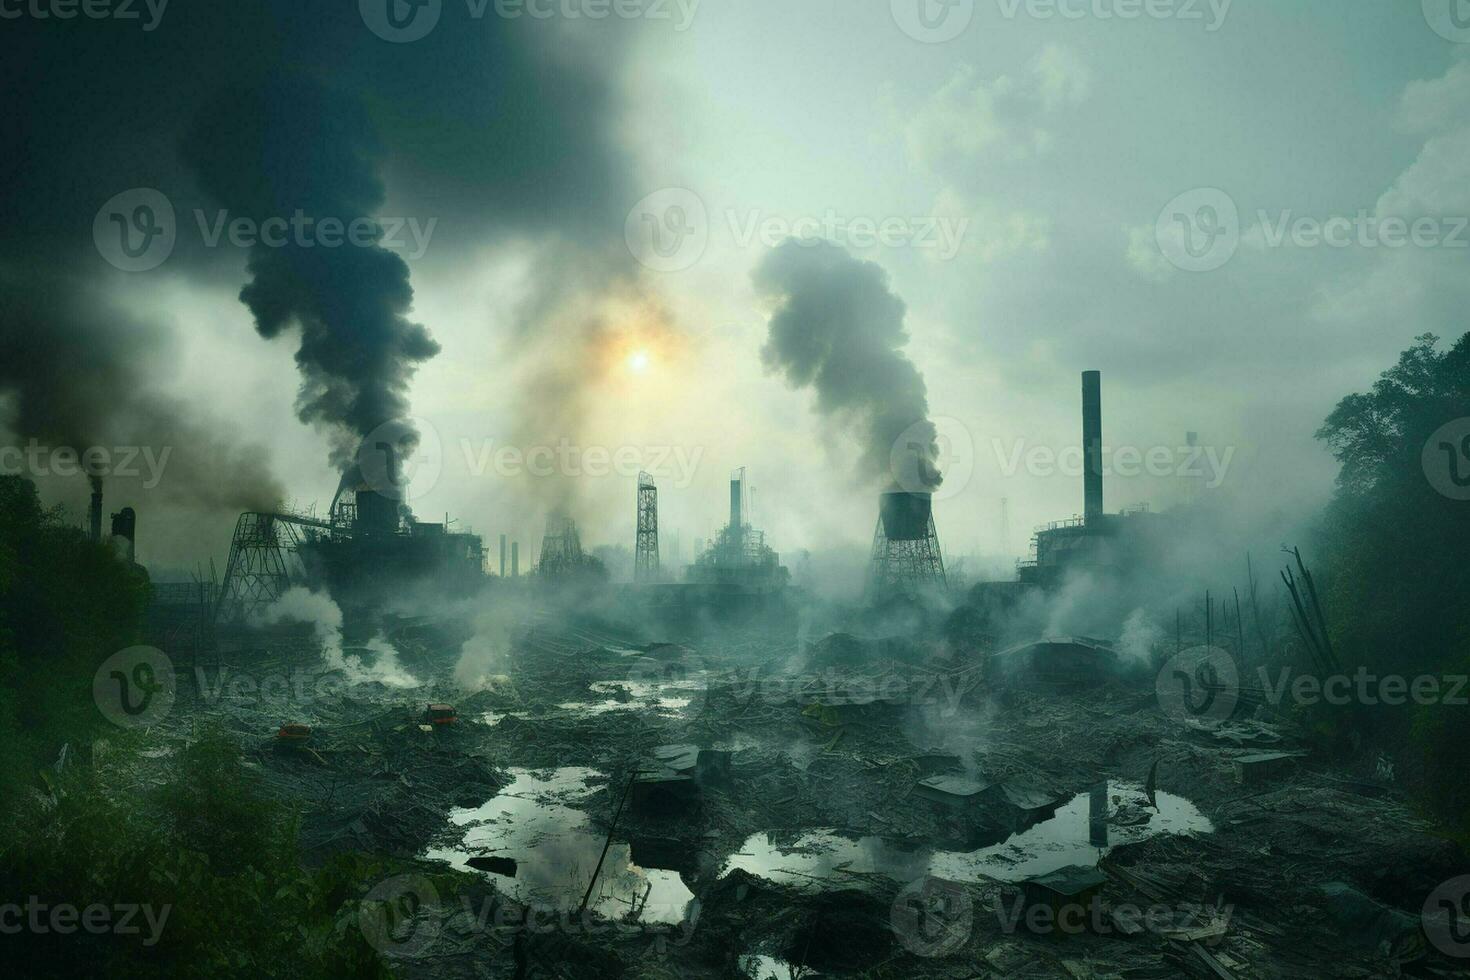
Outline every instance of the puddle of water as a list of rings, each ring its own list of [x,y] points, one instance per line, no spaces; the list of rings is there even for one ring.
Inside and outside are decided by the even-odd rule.
[[[429,849],[424,856],[472,872],[467,859],[480,854],[511,858],[519,863],[514,877],[492,876],[498,888],[520,901],[560,911],[574,910],[579,906],[603,848],[605,836],[594,827],[586,814],[570,806],[596,792],[587,782],[601,774],[588,768],[569,767],[551,770],[511,769],[513,780],[499,794],[478,808],[457,808],[450,813],[450,823],[465,829],[461,843],[454,847]],[[614,842],[609,849],[588,907],[610,919],[623,919],[636,904],[642,905],[641,922],[682,923],[693,895],[676,872],[640,868],[631,861],[629,844]]]
[[[689,694],[702,688],[697,680],[653,682],[626,680],[596,681],[589,686],[591,693],[605,695],[620,695],[597,701],[561,703],[557,707],[562,710],[594,715],[615,711],[650,711],[680,713],[691,704],[693,699]]]
[[[752,980],[792,980],[792,967],[785,962],[769,956],[752,954],[739,957],[738,965],[743,975]]]
[[[481,723],[491,727],[497,726],[507,718],[528,719],[532,716],[529,712],[507,712],[485,711],[480,715],[479,719]]]
[[[937,851],[923,848],[907,849],[878,837],[853,839],[822,831],[804,835],[793,845],[777,846],[766,833],[754,835],[727,862],[720,875],[738,868],[771,881],[817,890],[829,885],[856,884],[854,879],[844,881],[843,870],[881,874],[902,882],[930,875],[954,881],[1022,881],[1073,865],[1093,866],[1113,846],[1141,841],[1160,834],[1207,833],[1214,829],[1207,817],[1187,799],[1159,791],[1157,813],[1150,809],[1148,821],[1132,826],[1108,825],[1106,843],[1101,843],[1090,817],[1090,793],[1082,793],[1057,809],[1054,816],[995,845],[970,852]],[[1124,805],[1147,806],[1141,788],[1128,784],[1114,784],[1108,793],[1110,810],[1114,796]]]

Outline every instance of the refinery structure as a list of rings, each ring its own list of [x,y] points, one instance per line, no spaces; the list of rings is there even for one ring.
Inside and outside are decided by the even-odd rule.
[[[285,510],[240,514],[223,574],[201,572],[190,581],[154,583],[149,615],[150,635],[177,646],[206,646],[216,625],[248,624],[295,586],[327,592],[346,610],[370,610],[415,591],[442,597],[470,596],[489,581],[553,592],[565,586],[600,587],[611,583],[608,567],[584,547],[582,529],[566,512],[548,515],[538,554],[523,577],[519,541],[506,534],[499,535],[498,576],[489,568],[483,538],[446,517],[442,522],[419,521],[404,503],[405,483],[391,449],[374,479],[355,466],[343,477],[326,515]],[[660,532],[660,489],[651,474],[639,472],[634,493],[634,539],[625,592],[655,616],[766,614],[791,610],[791,573],[752,516],[753,489],[744,466],[730,476],[727,519],[710,539],[695,539],[694,558],[686,565],[667,552],[678,537]],[[1083,476],[1081,515],[1038,527],[1012,581],[981,583],[1000,592],[1056,589],[1073,572],[1115,574],[1145,562],[1152,534],[1168,526],[1167,517],[1142,508],[1109,514],[1104,508],[1102,383],[1099,371],[1082,374],[1081,397]],[[944,594],[953,587],[940,542],[932,493],[891,487],[877,497],[877,518],[865,576],[864,600],[870,604]],[[111,544],[133,561],[139,516],[126,507],[110,516]],[[103,486],[95,479],[84,529],[93,540],[103,541]]]

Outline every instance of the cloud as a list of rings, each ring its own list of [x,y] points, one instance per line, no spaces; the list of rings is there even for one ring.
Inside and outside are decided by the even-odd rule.
[[[1144,279],[1155,282],[1163,282],[1170,278],[1174,270],[1160,249],[1156,235],[1156,228],[1152,226],[1135,226],[1122,229],[1127,240],[1125,258],[1129,266]],[[1174,232],[1182,237],[1182,233],[1170,228]]]
[[[963,65],[917,110],[905,133],[910,158],[936,175],[952,179],[989,164],[1015,165],[1046,155],[1055,143],[1048,119],[1066,109],[1081,105],[1089,97],[1090,72],[1076,54],[1063,47],[1047,45],[1021,76],[1001,75],[989,80],[982,79],[973,65]]]

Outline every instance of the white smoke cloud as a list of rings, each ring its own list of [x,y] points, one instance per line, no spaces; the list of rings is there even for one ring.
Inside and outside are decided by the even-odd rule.
[[[328,667],[344,674],[350,684],[377,683],[393,688],[406,689],[419,687],[421,682],[405,670],[399,660],[398,652],[381,633],[367,643],[366,648],[376,656],[371,665],[360,656],[344,653],[342,632],[343,616],[341,609],[328,595],[299,586],[289,590],[268,607],[251,616],[251,626],[271,626],[286,623],[310,624],[323,649],[323,658]]]

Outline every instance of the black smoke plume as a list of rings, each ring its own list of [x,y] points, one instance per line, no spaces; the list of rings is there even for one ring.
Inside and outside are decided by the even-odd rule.
[[[407,388],[417,365],[439,353],[439,346],[424,327],[407,319],[413,296],[406,261],[379,244],[381,229],[374,229],[370,246],[339,241],[333,244],[287,236],[283,245],[256,243],[249,256],[250,283],[240,291],[261,335],[270,340],[295,326],[301,338],[295,357],[303,378],[296,408],[302,421],[326,427],[333,435],[333,462],[342,470],[348,468],[364,435],[408,414]],[[382,152],[368,119],[355,102],[336,96],[314,80],[284,77],[261,89],[229,91],[203,109],[185,143],[185,157],[195,166],[204,190],[231,213],[260,221],[293,219],[300,214],[314,226],[331,219],[346,228],[374,217],[385,197],[378,173]]]
[[[856,259],[840,246],[825,242],[790,239],[772,251],[753,274],[756,287],[773,305],[767,341],[761,353],[766,370],[782,375],[791,387],[816,391],[816,411],[846,429],[861,445],[859,472],[864,478],[909,490],[933,490],[943,480],[936,463],[938,452],[923,376],[902,351],[909,339],[904,323],[906,305],[890,288],[887,274],[876,264]]]

